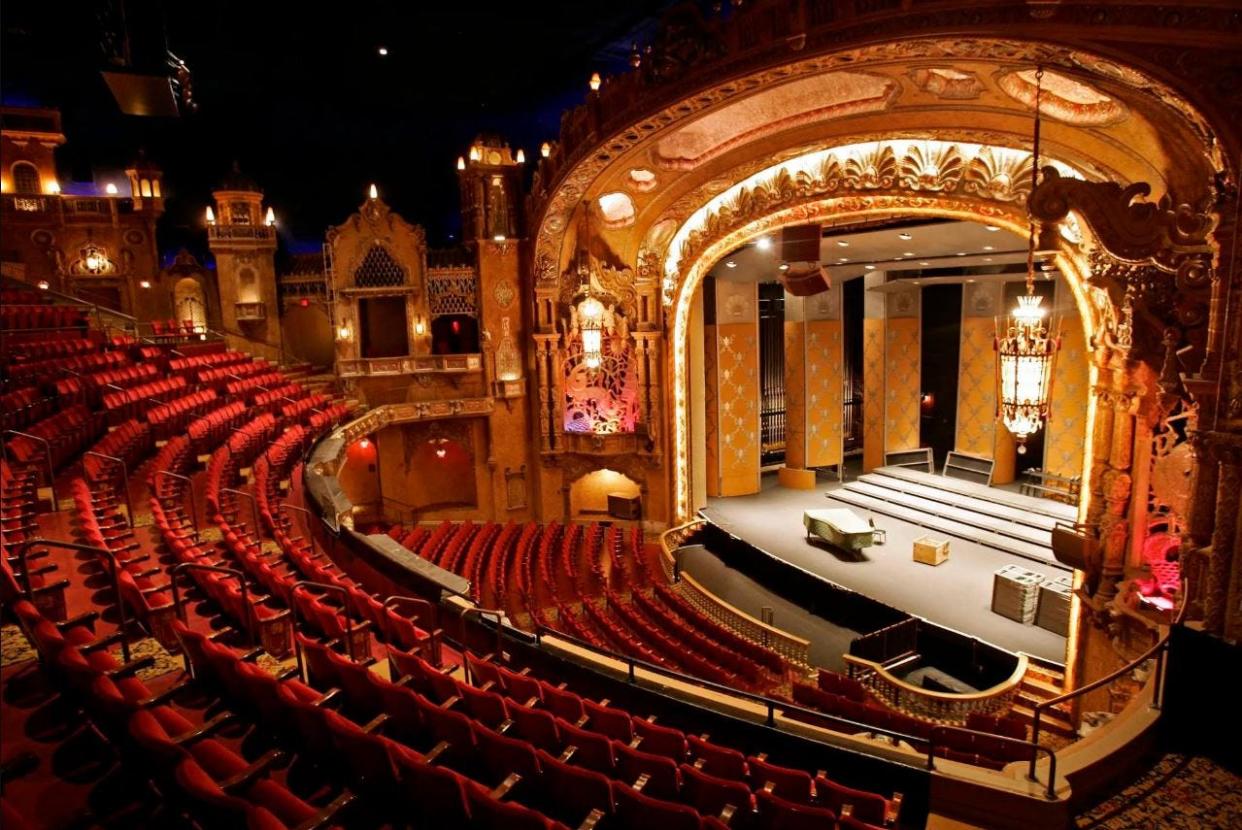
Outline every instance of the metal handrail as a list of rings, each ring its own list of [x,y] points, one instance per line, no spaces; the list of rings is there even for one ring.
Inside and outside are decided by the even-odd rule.
[[[496,646],[494,652],[498,658],[503,654],[503,622],[505,615],[503,611],[498,609],[487,609],[473,606],[465,610],[461,617],[463,622],[467,620],[471,614],[476,614],[482,620],[490,616],[495,618],[496,626]]]
[[[118,611],[118,630],[121,634],[121,644],[123,660],[126,664],[131,660],[126,631],[128,622],[125,607],[125,601],[120,592],[119,577],[119,567],[114,553],[105,547],[95,546],[74,542],[36,538],[17,543],[15,553],[21,566],[26,590],[26,600],[33,602],[33,592],[28,563],[28,552],[33,546],[52,547],[67,550],[102,554],[109,570]]]
[[[411,605],[418,609],[425,609],[429,614],[431,621],[430,642],[432,661],[438,668],[442,662],[441,658],[439,614],[438,606],[422,598],[402,595],[393,595],[384,600],[385,608],[395,611],[397,605]]]
[[[347,653],[351,661],[355,661],[353,646],[353,637],[354,627],[351,613],[352,609],[349,593],[344,587],[340,586],[308,580],[301,580],[294,583],[290,589],[290,606],[294,622],[295,632],[298,619],[298,610],[297,603],[293,596],[299,588],[310,587],[321,589],[325,591],[340,593],[343,598],[343,607],[346,624],[345,644]],[[297,654],[299,673],[303,668],[303,662],[300,649],[295,636],[295,650]]]
[[[255,533],[258,540],[262,541],[262,527],[260,523],[260,515],[257,500],[254,494],[233,488],[222,488],[218,491],[222,494],[226,493],[234,495],[238,495],[249,499],[252,507],[252,517],[255,524]]]
[[[3,436],[15,435],[39,442],[43,445],[47,465],[48,485],[54,510],[58,508],[59,503],[56,495],[55,480],[55,472],[52,458],[50,442],[44,438],[17,430],[10,429],[4,431]],[[0,453],[8,460],[7,444],[0,442]]]
[[[986,737],[1008,743],[1023,746],[1031,751],[1031,764],[1028,774],[1029,780],[1038,783],[1038,779],[1035,774],[1035,762],[1040,751],[1047,753],[1050,761],[1045,796],[1049,800],[1056,800],[1055,786],[1056,780],[1057,758],[1054,750],[1033,740],[1029,741],[966,728],[940,725],[932,728],[928,741],[927,768],[930,772],[935,770],[934,759],[938,736],[945,734],[967,734]]]
[[[1032,741],[1038,741],[1042,715],[1045,710],[1112,683],[1119,678],[1134,671],[1144,663],[1154,657],[1156,661],[1153,697],[1150,706],[1158,711],[1162,705],[1162,685],[1164,666],[1169,647],[1170,635],[1167,631],[1160,640],[1136,659],[1106,675],[1091,682],[1056,697],[1041,701],[1032,705]],[[1175,626],[1180,624],[1185,616],[1189,603],[1183,600],[1183,604],[1173,622]],[[1181,593],[1182,598],[1189,596],[1187,580],[1182,580]],[[1031,775],[1034,775],[1034,759],[1031,760]]]
[[[197,536],[200,531],[193,489],[193,483],[191,478],[182,474],[166,470],[156,470],[153,474],[153,478],[157,479],[161,476],[168,476],[185,482],[187,486],[188,500],[192,525]]]
[[[639,668],[692,685],[700,686],[715,691],[761,704],[766,707],[766,726],[775,727],[775,711],[778,706],[784,713],[792,713],[842,724],[855,731],[890,738],[895,742],[904,741],[912,747],[925,742],[923,738],[827,713],[711,681],[593,645],[579,638],[538,623],[535,630],[536,642],[541,646],[542,636],[548,634],[627,665],[629,683],[637,684],[635,669]]]
[[[198,570],[226,574],[237,578],[240,586],[243,604],[249,614],[250,606],[246,581],[246,576],[241,570],[219,566],[191,562],[175,565],[170,571],[170,579],[172,587],[174,607],[174,614],[184,623],[188,622],[181,609],[180,596],[177,581],[177,577],[181,572],[189,570]],[[255,636],[250,620],[242,620],[242,625],[245,630],[251,645],[255,644]]]
[[[134,528],[134,512],[130,490],[127,466],[124,460],[118,457],[104,454],[90,449],[83,454],[84,459],[89,456],[96,457],[119,464],[122,471],[122,483],[127,511],[127,527]],[[83,471],[85,474],[85,467]]]

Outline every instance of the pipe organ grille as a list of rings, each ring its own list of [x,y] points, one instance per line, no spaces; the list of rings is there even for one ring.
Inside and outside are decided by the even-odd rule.
[[[761,463],[765,465],[780,463],[785,459],[786,430],[784,327],[784,289],[780,283],[760,283],[759,288],[760,389]]]

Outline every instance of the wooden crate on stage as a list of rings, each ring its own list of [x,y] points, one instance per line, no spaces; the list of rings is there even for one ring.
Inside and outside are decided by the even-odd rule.
[[[928,536],[923,536],[914,540],[913,547],[913,561],[930,565],[937,566],[947,560],[949,556],[949,541]]]

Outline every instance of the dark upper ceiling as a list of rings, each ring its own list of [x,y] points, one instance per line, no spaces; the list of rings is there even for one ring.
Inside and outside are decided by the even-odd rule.
[[[591,71],[614,71],[624,65],[631,40],[643,41],[668,0],[617,3],[561,1],[538,4],[356,2],[324,6],[310,3],[169,3],[120,1],[76,4],[24,3],[5,5],[1,54],[4,102],[61,107],[69,143],[58,152],[64,179],[90,179],[94,170],[120,169],[142,145],[167,173],[168,213],[162,235],[167,247],[194,242],[202,235],[196,224],[210,191],[235,161],[261,184],[281,219],[287,246],[294,238],[313,245],[329,224],[339,223],[362,201],[367,182],[378,182],[387,201],[412,221],[427,225],[432,245],[448,243],[458,224],[454,160],[478,132],[496,132],[531,153],[541,141],[556,138],[561,111],[582,100]],[[137,41],[161,40],[190,66],[198,112],[178,118],[143,118],[121,115],[101,76],[109,31],[115,34],[122,10]]]

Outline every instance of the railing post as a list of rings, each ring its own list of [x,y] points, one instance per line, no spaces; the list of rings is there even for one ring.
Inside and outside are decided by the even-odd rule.
[[[1033,708],[1032,728],[1031,742],[1038,745],[1040,725],[1043,708],[1040,703],[1036,703]],[[1032,780],[1035,780],[1036,761],[1035,754],[1034,752],[1029,763],[1028,777]]]
[[[153,477],[158,480],[162,476],[168,476],[183,481],[187,484],[188,501],[190,510],[190,517],[196,536],[199,534],[200,528],[198,520],[192,481],[189,477],[171,471],[163,470],[158,470],[153,473]]]
[[[134,513],[130,491],[129,480],[127,466],[123,459],[118,457],[105,455],[92,450],[84,453],[83,457],[93,456],[113,462],[117,463],[121,468],[122,474],[122,483],[127,511],[127,523],[131,530],[134,526]]]
[[[47,468],[48,484],[51,495],[53,513],[59,509],[59,503],[56,495],[55,482],[55,473],[51,451],[50,443],[44,438],[16,430],[9,429],[4,432],[4,436],[13,435],[27,438],[43,444]],[[5,449],[5,455],[7,458],[7,450],[4,444],[0,441],[0,449]]]
[[[221,488],[219,492],[241,496],[249,499],[252,510],[252,519],[254,520],[256,537],[261,543],[263,534],[256,497],[251,493],[232,488]]]

